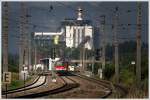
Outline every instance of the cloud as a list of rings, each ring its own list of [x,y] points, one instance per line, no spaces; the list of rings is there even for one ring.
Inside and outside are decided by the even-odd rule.
[[[101,2],[89,2],[90,5],[94,7],[100,7]]]

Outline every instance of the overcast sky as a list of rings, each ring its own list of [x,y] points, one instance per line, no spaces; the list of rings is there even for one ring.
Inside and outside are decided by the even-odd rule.
[[[136,27],[137,13],[137,2],[27,2],[25,3],[28,9],[28,14],[32,17],[29,17],[29,32],[52,32],[59,31],[58,28],[60,25],[61,21],[65,19],[66,18],[76,18],[77,14],[76,9],[80,6],[83,10],[83,18],[86,19],[91,20],[93,24],[93,26],[98,27],[99,27],[100,20],[100,16],[104,14],[106,17],[106,34],[107,40],[110,44],[112,41],[112,20],[114,13],[115,7],[118,6],[119,8],[119,24],[124,24],[117,29],[119,29],[118,36],[120,42],[127,40],[135,40]],[[20,35],[18,25],[19,27],[19,17],[21,13],[20,8],[20,2],[11,2],[9,3],[10,9],[9,36],[9,52],[17,53],[18,49],[17,43],[18,45],[18,40],[16,36]],[[148,3],[146,2],[142,2],[142,41],[147,42],[148,42]],[[131,24],[131,26],[127,27],[127,24]],[[52,7],[54,9],[49,9]],[[2,11],[3,13],[3,8]],[[120,39],[123,38],[125,39]]]

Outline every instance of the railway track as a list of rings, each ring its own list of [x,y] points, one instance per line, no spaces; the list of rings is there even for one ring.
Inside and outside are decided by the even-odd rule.
[[[66,78],[60,78],[63,80],[64,84],[64,85],[58,88],[51,90],[49,90],[37,93],[25,95],[16,97],[14,98],[34,98],[41,97],[45,96],[59,93],[64,92],[70,90],[79,86],[80,85],[73,80],[66,76],[64,77]],[[70,80],[72,82],[67,82],[66,80]]]
[[[27,87],[23,88],[16,89],[12,91],[7,92],[3,94],[2,93],[3,96],[7,94],[6,93],[8,94],[6,95],[11,95],[17,93],[25,92],[25,91],[33,89],[41,86],[45,84],[46,82],[47,77],[45,76],[44,76],[42,77],[41,75],[39,79],[38,77],[38,80],[35,81],[33,85],[33,82],[31,86],[31,84],[26,86]],[[41,81],[39,80],[43,78],[44,77],[44,81],[45,82],[39,83],[37,82]],[[8,98],[12,98],[10,97],[8,96]]]
[[[104,80],[100,80],[93,78],[91,78],[102,83],[107,84],[108,84],[108,89],[109,87],[109,83],[110,85],[110,89],[111,87],[112,93],[111,94],[107,96],[107,95],[102,98],[104,98],[108,97],[112,94],[116,95],[118,99],[119,98],[123,98],[126,97],[126,96],[128,92],[124,87],[118,84],[114,84],[111,82]]]
[[[6,91],[2,91],[2,95],[5,95],[6,93],[9,94],[13,92],[23,90],[23,89],[33,85],[39,80],[41,76],[38,76],[32,83],[18,88],[12,89]]]
[[[30,92],[30,93],[17,96],[11,98],[34,98],[48,96],[55,94],[56,94],[60,93],[65,92],[74,88],[76,88],[80,86],[80,84],[78,83],[70,77],[68,76],[64,76],[62,77],[61,75],[60,79],[61,78],[63,85],[58,87],[54,89],[49,88],[45,90],[39,92],[39,91],[34,92]],[[95,83],[100,85],[102,88],[102,90],[105,94],[99,97],[101,98],[105,98],[109,97],[112,93],[117,93],[113,91],[115,90],[115,87],[117,91],[120,91],[119,97],[122,98],[126,95],[126,90],[125,92],[124,88],[119,85],[113,85],[111,82],[103,80],[99,80],[94,78],[90,78],[86,76],[81,75],[73,74],[74,75],[85,80],[91,81]],[[7,93],[8,94],[19,93],[25,91],[32,91],[32,89],[40,89],[40,87],[44,86],[48,84],[49,84],[48,79],[45,75],[45,80],[41,84],[37,84],[37,83],[41,76],[39,76],[34,82],[26,86],[26,88],[21,88],[10,90],[7,92],[3,93],[3,95]]]
[[[109,91],[106,92],[106,95],[100,97],[102,98],[106,98],[110,96],[111,95],[113,94],[111,93],[118,93],[115,91],[119,91],[119,94],[117,94],[117,97],[122,98],[124,98],[127,94],[128,93],[126,89],[120,85],[111,83],[111,82],[104,80],[99,80],[94,78],[90,78],[86,76],[80,75],[74,74],[79,77],[87,80],[92,81],[101,85],[107,88]]]
[[[110,84],[110,82],[105,82],[97,80],[93,78],[86,77],[86,76],[74,74],[78,77],[89,81],[99,84],[101,86],[103,86],[104,91],[103,92],[107,93],[99,98],[106,98],[110,95],[111,95],[113,90]]]

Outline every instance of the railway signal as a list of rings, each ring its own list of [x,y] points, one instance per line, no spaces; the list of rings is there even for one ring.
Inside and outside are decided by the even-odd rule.
[[[54,38],[54,39],[53,43],[54,41],[54,45],[55,43],[54,48],[52,48],[51,52],[51,56],[52,60],[55,60],[56,56],[56,49],[55,45],[56,45],[58,45],[59,40],[59,36],[57,34]],[[54,74],[54,67],[56,63],[56,61],[53,62],[52,71],[52,82],[56,82],[56,76]]]
[[[56,50],[57,49],[53,48],[51,50],[51,58],[54,59],[56,58]]]
[[[57,45],[59,41],[59,36],[57,34],[54,38],[54,44],[56,44]]]
[[[10,84],[11,82],[11,72],[4,72],[3,75],[3,83],[6,84]]]

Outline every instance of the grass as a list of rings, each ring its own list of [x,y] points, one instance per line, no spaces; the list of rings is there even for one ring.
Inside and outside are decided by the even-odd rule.
[[[24,82],[21,80],[16,80],[12,81],[13,82],[9,85],[8,89],[14,89],[18,87],[23,86]]]
[[[148,84],[149,86],[148,82],[148,78],[142,79],[141,84],[141,89],[138,89],[135,84],[136,83],[135,78],[135,76],[131,72],[127,70],[123,70],[120,74],[120,84],[126,88],[128,92],[128,93],[125,98],[148,98],[148,93],[149,95],[148,90]],[[115,79],[114,75],[108,80],[111,81],[113,83],[115,83]],[[119,98],[119,95],[114,95],[110,98]],[[99,76],[97,75],[95,75],[95,78],[99,79]]]
[[[8,89],[14,89],[19,87],[24,86],[24,81],[23,80],[19,80],[19,76],[18,73],[12,72],[12,79],[11,84],[8,85]],[[25,82],[27,82],[31,80],[33,78],[29,77]],[[5,87],[3,83],[2,88],[4,91],[5,89]]]
[[[134,87],[130,87],[128,90],[128,93],[127,98],[148,98],[148,91],[147,90],[139,89],[138,89]]]

